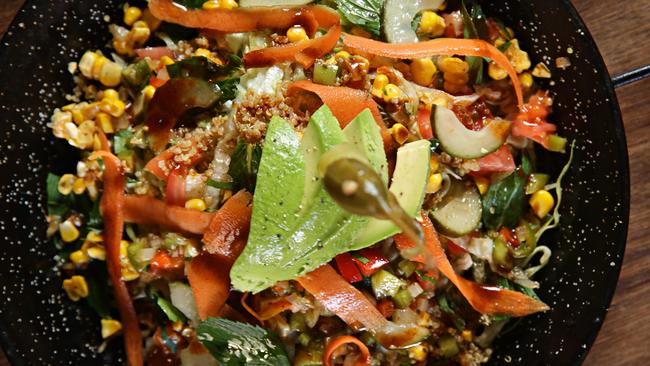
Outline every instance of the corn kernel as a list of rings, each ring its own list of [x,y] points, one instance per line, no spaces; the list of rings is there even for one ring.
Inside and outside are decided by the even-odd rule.
[[[80,125],[78,129],[78,134],[76,139],[74,139],[74,145],[81,149],[85,149],[89,148],[93,146],[94,139],[94,135],[96,131],[96,127],[94,121],[87,120]]]
[[[79,195],[84,193],[86,189],[85,180],[82,178],[77,178],[74,182],[72,189],[73,193]]]
[[[201,48],[195,49],[194,56],[203,57],[210,59],[212,55],[211,51],[207,50],[209,49]]]
[[[522,73],[519,77],[521,85],[526,89],[528,89],[532,87],[533,82],[533,78],[530,72],[524,72],[526,73]]]
[[[383,91],[385,87],[389,84],[389,79],[386,75],[382,74],[377,74],[377,75],[373,83],[372,90],[372,94],[379,98],[383,98]]]
[[[114,117],[119,117],[123,114],[126,107],[124,103],[118,99],[114,100],[110,100],[104,99],[101,104],[100,109],[104,112],[109,114]]]
[[[522,50],[517,50],[510,59],[510,62],[517,73],[520,73],[530,68],[531,66],[531,62],[527,52]]]
[[[507,71],[494,62],[490,62],[488,68],[488,75],[494,80],[502,80],[508,77],[508,75]]]
[[[120,255],[123,259],[128,257],[128,248],[130,244],[130,242],[125,240],[121,240],[120,243]]]
[[[84,121],[84,117],[83,113],[80,108],[76,108],[71,111],[73,121],[78,125],[82,123]]]
[[[473,337],[473,332],[470,330],[466,329],[464,330],[463,330],[461,334],[463,339],[467,342],[471,342]]]
[[[184,323],[181,321],[176,321],[172,323],[172,329],[177,332],[181,332],[184,326]]]
[[[209,0],[202,4],[202,8],[206,10],[210,10],[217,9],[220,7],[220,2],[217,0]]]
[[[437,156],[434,154],[432,154],[430,160],[429,165],[431,174],[432,173],[434,173],[438,171],[440,166]]]
[[[465,87],[467,85],[464,83],[457,83],[450,81],[445,81],[443,84],[443,88],[446,92],[454,94],[460,93]]]
[[[171,57],[167,56],[162,56],[160,59],[160,60],[163,64],[167,66],[167,65],[171,65],[175,63],[175,62]]]
[[[106,251],[104,247],[100,246],[94,246],[87,248],[86,252],[88,256],[89,257],[97,260],[101,260],[102,261],[106,259]]]
[[[118,86],[121,80],[122,67],[116,63],[111,61],[106,61],[101,69],[98,79],[103,85],[111,87]]]
[[[92,71],[96,60],[100,57],[97,53],[90,51],[86,51],[79,62],[78,67],[84,77],[89,78],[93,78]]]
[[[238,3],[234,0],[220,0],[220,7],[227,10],[230,10],[238,7]]]
[[[529,201],[530,206],[532,207],[533,211],[540,219],[545,217],[550,211],[553,207],[555,203],[553,196],[546,190],[542,189],[534,193],[531,197]]]
[[[59,224],[59,230],[61,238],[65,242],[72,242],[78,239],[80,234],[79,231],[72,221],[68,219]]]
[[[443,18],[436,13],[432,11],[423,11],[419,27],[419,32],[427,34],[433,37],[437,37],[442,35],[444,33],[446,26],[444,18]]]
[[[83,298],[87,297],[89,292],[87,283],[84,277],[77,275],[63,281],[63,288],[71,300],[76,302]]]
[[[202,199],[198,198],[194,198],[189,200],[185,202],[185,208],[191,209],[199,211],[205,211],[207,207],[206,202]]]
[[[107,62],[110,62],[107,58],[103,56],[99,56],[95,61],[92,68],[92,78],[94,79],[98,79],[102,69]]]
[[[399,98],[401,94],[401,89],[400,91],[399,87],[394,84],[388,83],[383,89],[383,97],[384,101],[388,102],[392,101],[397,98]]]
[[[469,69],[469,65],[463,60],[459,58],[455,57],[444,57],[438,61],[438,66],[440,70],[444,73],[457,74],[464,74],[468,73]]]
[[[121,270],[121,277],[123,281],[128,282],[133,281],[139,278],[140,274],[131,266],[123,266]]]
[[[408,352],[409,358],[413,359],[414,361],[421,362],[426,360],[427,354],[427,350],[426,346],[422,344],[418,344],[418,345],[408,348]]]
[[[118,321],[113,319],[101,319],[101,334],[103,339],[106,339],[120,332],[122,328],[122,324]]]
[[[346,51],[338,51],[335,56],[338,58],[347,59],[351,57],[350,53],[349,53]]]
[[[99,126],[104,133],[113,133],[114,131],[113,124],[112,126],[111,116],[106,113],[102,112],[101,112],[96,115],[96,121]]]
[[[490,182],[487,178],[480,176],[478,176],[474,178],[475,183],[481,195],[484,195],[487,191],[489,187],[490,183]]]
[[[90,231],[89,231],[86,237],[86,240],[91,242],[98,243],[103,241],[103,237],[102,234],[92,230]]]
[[[409,132],[407,128],[402,124],[401,123],[397,123],[391,127],[390,131],[393,138],[399,145],[401,145],[405,143],[409,136]]]
[[[143,93],[145,97],[146,100],[148,101],[152,99],[156,91],[156,88],[151,85],[147,85],[143,90]]]
[[[65,174],[60,177],[57,188],[59,193],[63,195],[68,195],[72,192],[73,188],[76,178],[74,175],[70,174]]]
[[[532,75],[539,78],[551,78],[551,73],[549,69],[545,64],[540,62],[536,65],[532,71]]]
[[[113,100],[119,99],[119,93],[114,89],[108,88],[110,89],[107,89],[103,90],[102,99],[106,99]]]
[[[410,66],[410,70],[414,81],[420,85],[427,86],[431,84],[437,69],[431,58],[420,58],[413,61]]]
[[[134,24],[137,20],[139,20],[142,14],[142,10],[137,7],[129,7],[125,9],[124,16],[124,20],[123,18],[124,23],[130,26]]]
[[[93,142],[92,147],[93,151],[98,151],[102,150],[102,142],[100,139],[98,134],[95,134],[93,137]]]
[[[288,29],[286,34],[288,38],[289,41],[293,43],[303,41],[308,39],[308,37],[305,30],[302,26],[294,26]]]
[[[430,194],[435,193],[439,191],[442,185],[443,178],[441,173],[433,173],[435,174],[431,174],[428,180],[427,186],[426,188],[426,192]]]
[[[89,257],[82,250],[78,250],[73,252],[69,256],[71,263],[72,261],[75,265],[79,265],[84,264],[89,262]]]

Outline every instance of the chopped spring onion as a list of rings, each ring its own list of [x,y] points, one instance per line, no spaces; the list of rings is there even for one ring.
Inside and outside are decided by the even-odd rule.
[[[566,146],[567,142],[567,139],[557,135],[553,134],[548,136],[548,144],[547,149],[554,152],[559,152],[564,153],[565,151]]]

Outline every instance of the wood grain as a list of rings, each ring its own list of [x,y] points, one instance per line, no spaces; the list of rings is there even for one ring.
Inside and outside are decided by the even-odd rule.
[[[650,78],[621,88],[617,92],[623,115],[630,155],[632,206],[626,254],[617,290],[608,315],[598,338],[584,364],[588,366],[623,366],[650,365],[650,347],[648,341],[650,334],[650,277],[646,273],[650,266],[650,250],[646,244],[650,235],[650,182],[647,178],[650,174],[650,121]],[[616,75],[650,63],[650,4],[648,0],[632,0],[623,3],[611,0],[572,0],[587,24],[599,47],[611,74]],[[5,32],[14,15],[25,0],[0,0],[0,36]],[[0,351],[0,366],[10,366],[4,356]]]

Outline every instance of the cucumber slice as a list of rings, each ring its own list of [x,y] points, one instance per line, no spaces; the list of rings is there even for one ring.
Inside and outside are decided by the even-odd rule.
[[[435,110],[434,128],[435,134],[439,141],[443,150],[452,156],[467,159],[476,159],[484,156],[496,150],[504,144],[509,133],[510,122],[506,120],[498,118],[494,119],[480,131],[473,131],[468,129],[462,124],[453,111],[443,107],[437,106]]]
[[[456,237],[465,235],[475,230],[480,224],[482,213],[482,208],[481,197],[476,185],[470,182],[459,181],[452,179],[449,190],[443,198],[432,210],[430,215],[437,229],[442,233],[449,236]]]

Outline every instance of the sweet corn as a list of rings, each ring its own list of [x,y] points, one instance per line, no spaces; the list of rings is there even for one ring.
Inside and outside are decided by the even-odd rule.
[[[502,80],[509,76],[508,75],[505,69],[501,68],[500,66],[493,62],[490,62],[488,68],[488,74],[492,79],[497,80]]]
[[[288,29],[286,34],[289,41],[293,43],[303,41],[308,39],[308,37],[305,30],[302,26],[294,26]]]
[[[510,58],[510,62],[517,73],[520,73],[530,68],[531,66],[531,62],[527,52],[519,49],[512,53]]]
[[[121,259],[128,259],[128,248],[130,244],[130,242],[125,240],[121,240],[120,243],[120,255]]]
[[[160,60],[163,64],[167,66],[168,65],[174,64],[175,61],[170,57],[168,56],[162,56],[160,59]]]
[[[414,81],[420,85],[427,86],[431,84],[437,69],[431,58],[420,58],[413,61],[410,66],[410,70]]]
[[[382,74],[377,74],[377,75],[373,83],[372,90],[372,94],[377,97],[379,98],[383,98],[383,91],[385,87],[389,84],[389,79],[386,75]]]
[[[80,108],[76,108],[71,111],[72,117],[72,119],[77,125],[82,123],[84,121],[84,117],[83,113]]]
[[[418,345],[408,348],[408,352],[409,358],[410,358],[415,361],[420,362],[425,361],[427,356],[427,349],[425,345],[423,344],[418,344]]]
[[[212,53],[210,50],[203,48],[199,48],[195,50],[194,55],[194,56],[203,57],[210,59],[212,55]]]
[[[446,74],[467,74],[469,70],[469,65],[463,60],[459,58],[455,57],[442,57],[438,62],[438,66],[441,71]]]
[[[124,20],[123,18],[124,23],[130,26],[134,24],[137,20],[139,20],[142,15],[142,10],[137,7],[127,7],[124,12]]]
[[[119,93],[114,89],[109,89],[111,88],[103,90],[102,99],[114,100],[119,99]]]
[[[431,194],[434,193],[438,192],[440,189],[442,184],[443,178],[441,173],[435,173],[430,175],[428,181],[426,189],[426,192]]]
[[[433,37],[437,37],[442,35],[444,33],[446,26],[444,18],[443,18],[436,13],[432,11],[423,11],[419,27],[419,32],[427,34]]]
[[[534,193],[531,197],[529,201],[530,206],[532,207],[533,211],[540,219],[544,217],[548,214],[555,204],[553,196],[546,190],[542,189]]]
[[[73,188],[76,178],[74,175],[70,174],[65,174],[60,177],[57,188],[59,193],[63,195],[68,195],[72,192]]]
[[[73,193],[77,195],[81,195],[85,192],[86,188],[85,180],[82,178],[77,178],[74,182],[72,189]]]
[[[67,294],[71,301],[78,301],[82,298],[86,298],[89,292],[87,283],[84,277],[77,275],[63,281],[63,288]]]
[[[103,112],[107,113],[114,117],[120,117],[124,113],[126,106],[121,100],[117,99],[113,100],[114,99],[104,99],[101,103],[100,108]]]
[[[150,84],[143,89],[143,93],[145,97],[146,100],[148,101],[152,99],[156,91],[156,88]]]
[[[122,68],[116,63],[109,60],[104,56],[95,52],[86,51],[79,62],[79,69],[84,77],[91,79],[98,80],[103,84],[110,87],[120,84]]]
[[[86,254],[91,258],[98,260],[104,261],[106,258],[106,251],[104,247],[100,246],[92,246],[86,249]]]
[[[121,272],[121,277],[123,281],[128,282],[133,281],[139,278],[140,274],[131,266],[127,266],[129,267],[122,267]]]
[[[487,191],[489,187],[490,183],[490,182],[487,178],[480,176],[478,176],[474,178],[475,183],[481,195],[484,195]]]
[[[350,53],[349,53],[346,51],[343,50],[338,52],[335,55],[336,58],[340,58],[347,59],[351,57]]]
[[[145,43],[149,39],[151,32],[147,23],[143,21],[136,21],[133,25],[132,29],[129,33],[129,37],[130,41],[134,44],[138,44],[140,45]]]
[[[523,73],[519,76],[520,82],[523,88],[528,89],[532,87],[533,82],[533,78],[530,72],[527,72]]]
[[[100,75],[98,79],[103,85],[108,86],[118,86],[121,80],[122,67],[115,63],[111,61],[107,61],[103,66],[100,72]]]
[[[101,334],[103,339],[107,339],[114,335],[115,335],[120,332],[122,328],[122,324],[118,321],[113,319],[101,319]]]
[[[96,131],[96,127],[94,121],[87,120],[80,125],[78,129],[78,134],[76,139],[74,139],[74,144],[77,148],[85,149],[89,148],[93,146],[94,139],[94,135]]]
[[[401,91],[399,87],[394,84],[390,83],[383,88],[383,97],[384,101],[389,102],[400,97],[401,93]]]
[[[220,0],[220,7],[227,10],[230,10],[238,7],[238,3],[234,0]]]
[[[92,145],[93,151],[98,151],[102,149],[102,142],[100,139],[98,134],[95,134],[93,137],[93,143]]]
[[[114,129],[112,124],[111,117],[108,113],[101,112],[97,114],[96,119],[97,124],[101,129],[104,133],[113,133]]]
[[[391,127],[390,131],[393,138],[399,145],[401,145],[405,143],[409,136],[409,132],[407,128],[402,124],[401,123],[397,123]]]
[[[102,234],[92,230],[90,231],[89,231],[86,237],[86,240],[90,242],[96,243],[100,243],[103,241],[103,237]]]
[[[473,332],[470,330],[466,329],[462,331],[461,335],[464,341],[465,340],[467,342],[471,342],[473,337]]]
[[[217,0],[209,0],[202,4],[202,8],[206,10],[211,10],[220,8],[220,2]]]
[[[436,155],[432,155],[430,159],[429,165],[431,174],[432,173],[434,173],[438,171],[440,166],[439,163],[438,159]]]
[[[78,239],[80,234],[79,231],[72,221],[68,219],[59,224],[59,229],[60,235],[63,241],[67,243],[72,242]]]
[[[445,81],[443,84],[443,88],[446,92],[454,94],[460,93],[466,86],[466,83],[458,83],[450,81]]]
[[[77,250],[77,251],[72,252],[69,257],[71,262],[72,262],[76,265],[79,265],[84,264],[89,262],[89,258],[85,252],[81,250]]]
[[[551,78],[551,73],[549,69],[544,63],[541,62],[536,65],[532,71],[532,75],[539,78]]]
[[[200,211],[205,211],[207,207],[206,202],[202,199],[198,198],[194,198],[189,200],[185,202],[185,208]]]

